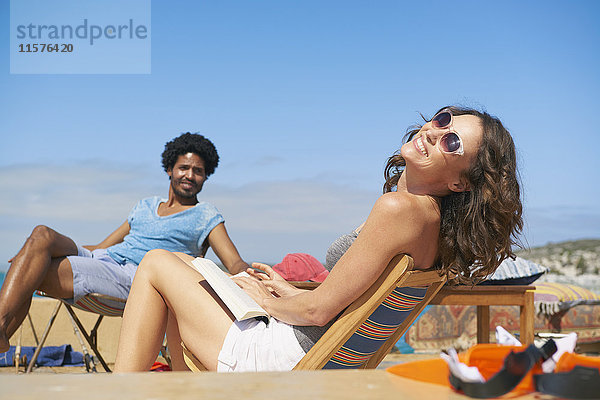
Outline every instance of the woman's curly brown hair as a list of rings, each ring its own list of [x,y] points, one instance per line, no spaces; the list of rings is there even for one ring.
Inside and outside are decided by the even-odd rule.
[[[512,247],[520,244],[518,236],[523,227],[522,212],[515,146],[511,136],[499,119],[487,113],[468,108],[449,106],[439,110],[449,109],[454,116],[465,115],[474,115],[480,119],[483,130],[483,137],[477,154],[470,168],[463,172],[463,177],[467,179],[470,185],[470,191],[449,194],[441,199],[441,217],[438,256],[437,265],[443,274],[456,279],[460,283],[474,284],[484,279],[495,271],[501,262],[508,257],[514,258]],[[396,186],[406,164],[399,151],[388,159],[384,173],[386,181],[383,189],[384,193],[392,191]],[[410,141],[422,126],[411,126],[404,138],[405,142]]]

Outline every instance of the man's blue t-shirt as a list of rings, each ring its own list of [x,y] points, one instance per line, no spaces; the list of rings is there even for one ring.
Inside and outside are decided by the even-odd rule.
[[[121,243],[112,246],[107,249],[108,254],[116,261],[122,265],[128,262],[139,264],[146,253],[153,249],[163,249],[175,252],[182,252],[193,256],[197,256],[203,243],[211,231],[219,224],[224,222],[224,218],[214,206],[206,202],[201,202],[194,206],[176,214],[165,216],[159,216],[157,212],[159,203],[167,201],[158,197],[150,197],[139,201],[130,213],[127,220],[130,226],[130,231]]]

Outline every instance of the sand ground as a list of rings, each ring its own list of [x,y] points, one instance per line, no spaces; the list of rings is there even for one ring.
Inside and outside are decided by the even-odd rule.
[[[45,345],[52,346],[71,344],[74,351],[82,352],[82,347],[74,331],[70,316],[62,304],[51,328]],[[121,317],[104,317],[98,330],[98,349],[110,366],[114,363],[121,323]],[[57,300],[46,298],[34,298],[30,312],[31,317],[38,339],[41,337],[58,302]],[[16,332],[11,339],[11,345],[17,345],[20,337],[21,346],[35,346],[36,344],[32,327],[27,318],[23,324],[21,329]],[[86,373],[85,367],[43,367],[34,369],[38,372],[65,373]],[[98,315],[80,310],[74,310],[84,326],[89,331],[96,322]],[[15,372],[15,367],[1,367],[0,373]],[[93,354],[86,342],[84,341],[89,353]],[[103,370],[101,364],[97,363],[98,370]]]
[[[111,369],[114,363],[122,318],[118,317],[104,317],[98,331],[98,348]],[[75,334],[69,315],[64,306],[61,306],[47,339],[45,345],[56,345],[71,344],[74,350],[81,352],[82,348]],[[37,336],[41,337],[58,302],[52,299],[44,298],[34,298],[30,313]],[[392,365],[404,362],[427,358],[433,358],[439,356],[435,354],[402,354],[394,353],[387,356],[381,364],[379,368],[385,368]],[[31,325],[26,318],[21,331],[17,331],[11,339],[11,345],[17,345],[20,337],[22,346],[35,346],[36,343]],[[86,373],[85,367],[41,367],[33,370],[37,373]],[[96,323],[97,315],[92,313],[76,310],[76,313],[84,326],[89,330]],[[0,373],[16,373],[15,367],[0,367]],[[97,371],[104,371],[101,365],[97,363]],[[89,353],[93,354],[85,342]],[[21,367],[19,371],[23,372],[25,368]],[[165,361],[160,357],[158,361]]]

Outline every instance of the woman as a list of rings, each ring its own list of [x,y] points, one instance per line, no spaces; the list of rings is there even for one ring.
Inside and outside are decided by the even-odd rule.
[[[408,133],[400,152],[389,158],[385,173],[384,194],[378,199],[358,235],[350,239],[331,272],[321,285],[313,291],[299,290],[288,284],[267,265],[255,264],[267,274],[247,270],[251,277],[235,278],[237,283],[272,316],[270,324],[253,320],[237,322],[208,287],[200,275],[186,264],[191,258],[161,250],[150,251],[144,258],[136,274],[124,314],[115,372],[147,371],[155,358],[168,325],[170,343],[178,343],[177,333],[207,369],[220,371],[291,370],[332,320],[347,306],[369,288],[394,256],[403,253],[411,256],[417,270],[437,266],[442,274],[455,275],[460,282],[476,282],[493,272],[504,258],[512,255],[513,239],[522,227],[521,207],[513,140],[499,120],[485,113],[459,107],[445,107],[422,126]],[[176,356],[175,367],[181,367],[181,360]]]

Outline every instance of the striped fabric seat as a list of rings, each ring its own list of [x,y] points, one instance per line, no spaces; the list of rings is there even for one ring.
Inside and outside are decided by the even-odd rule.
[[[93,293],[82,297],[75,302],[64,299],[58,299],[65,303],[76,308],[104,316],[109,316],[113,317],[122,316],[126,300],[99,294]],[[46,297],[53,297],[41,291],[36,291],[36,294]]]
[[[120,299],[107,298],[103,296],[85,295],[72,305],[77,308],[104,316],[122,316],[125,304],[125,301]]]
[[[322,369],[345,369],[358,368],[374,354],[408,316],[415,306],[421,302],[425,296],[428,288],[418,287],[397,287],[387,297],[336,353],[331,358]]]

